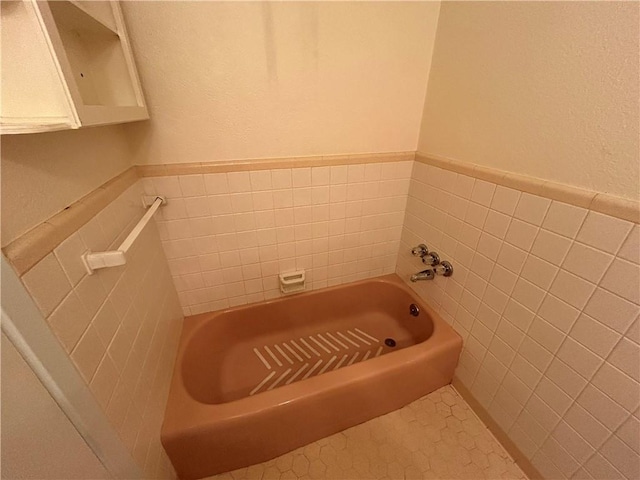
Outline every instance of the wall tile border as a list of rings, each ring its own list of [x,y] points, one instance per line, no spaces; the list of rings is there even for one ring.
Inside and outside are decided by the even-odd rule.
[[[580,188],[496,169],[416,151],[415,161],[466,175],[531,194],[540,196],[559,201],[636,223],[640,223],[640,202],[604,193],[600,193]]]
[[[147,177],[260,170],[284,168],[360,164],[413,160],[505,186],[634,222],[640,224],[640,202],[548,181],[420,152],[392,152],[361,154],[257,159],[196,163],[133,166],[102,185],[68,207],[1,248],[20,277],[28,271],[80,227],[86,223],[101,210],[136,181],[140,177]]]
[[[359,164],[408,161],[413,160],[416,152],[392,152],[390,153],[376,153],[341,155],[271,158],[195,163],[186,163],[143,165],[136,166],[140,177],[167,176],[197,174],[222,173],[290,168],[313,167],[320,167]]]
[[[66,208],[30,230],[2,248],[2,250],[19,276],[24,274],[116,198],[141,177],[149,177],[212,173],[223,173],[244,171],[289,168],[394,162],[413,160],[416,152],[391,152],[383,153],[279,158],[195,163],[133,166],[116,176]]]
[[[130,167],[66,208],[30,230],[2,248],[4,253],[19,276],[23,275],[65,240],[95,216],[139,179],[135,167]]]

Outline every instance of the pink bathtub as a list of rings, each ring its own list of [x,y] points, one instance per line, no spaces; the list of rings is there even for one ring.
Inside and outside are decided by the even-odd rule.
[[[450,382],[461,350],[462,339],[433,311],[419,300],[395,274],[229,310],[192,316],[185,319],[162,431],[162,442],[180,478],[196,479],[262,462],[334,433],[394,410]]]

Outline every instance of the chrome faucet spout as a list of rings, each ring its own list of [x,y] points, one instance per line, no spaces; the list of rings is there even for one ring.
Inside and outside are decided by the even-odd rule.
[[[435,276],[434,270],[430,269],[427,269],[410,276],[410,281],[416,283],[414,282],[425,280],[432,280]]]

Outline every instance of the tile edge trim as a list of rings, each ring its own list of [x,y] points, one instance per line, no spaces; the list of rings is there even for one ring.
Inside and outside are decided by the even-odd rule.
[[[421,152],[416,152],[415,161],[421,163],[444,169],[490,182],[506,187],[555,200],[636,223],[640,223],[640,202],[629,199],[550,181],[500,170],[475,164],[428,154]]]
[[[445,169],[533,194],[556,200],[640,224],[640,202],[531,177],[469,163],[418,152],[389,152],[380,153],[251,159],[193,163],[182,163],[131,166],[58,213],[31,229],[2,248],[5,255],[19,275],[23,275],[130,186],[139,178],[148,177],[214,173],[222,173],[257,170],[347,165],[407,161],[414,160],[421,163]]]
[[[390,162],[411,161],[415,159],[415,151],[397,152],[314,156],[250,159],[206,162],[159,164],[140,165],[136,166],[138,173],[141,177],[150,177],[180,175],[236,172],[275,169],[336,166],[341,165],[349,165]]]
[[[20,236],[2,248],[4,254],[20,278],[65,240],[79,229],[139,179],[135,166],[131,166],[67,207]]]
[[[83,197],[2,247],[2,251],[18,275],[22,276],[66,239],[80,228],[140,178],[147,177],[214,173],[219,173],[286,168],[294,168],[408,161],[415,160],[415,151],[396,152],[274,158],[252,159],[195,163],[180,163],[153,165],[134,165],[112,178]]]
[[[480,419],[508,453],[511,455],[516,463],[527,476],[531,480],[543,479],[544,478],[537,469],[525,455],[520,450],[501,427],[496,422],[485,409],[454,374],[451,384],[464,400],[468,403],[472,410]]]

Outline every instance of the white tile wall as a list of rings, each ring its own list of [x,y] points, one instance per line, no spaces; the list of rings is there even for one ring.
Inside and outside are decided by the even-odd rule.
[[[128,254],[126,266],[99,270],[89,277],[79,258],[86,250],[97,251],[117,247],[128,234],[144,212],[142,205],[142,188],[140,180],[125,192],[24,275],[22,280],[51,327],[121,438],[148,478],[176,478],[172,467],[160,443],[160,431],[182,320],[182,314],[155,223],[148,224]]]
[[[397,162],[178,176],[144,178],[143,182],[146,195],[164,194],[169,200],[158,219],[160,235],[185,315],[195,314],[280,296],[277,274],[305,268],[308,289],[315,289],[394,272],[413,161]]]
[[[409,254],[411,247],[423,242],[454,264],[454,276],[410,285],[426,300],[462,335],[465,344],[456,375],[546,478],[616,478],[637,479],[640,474],[640,336],[639,329],[640,295],[639,226],[618,219],[416,162],[413,171],[398,263],[398,273],[405,278],[425,267]]]

